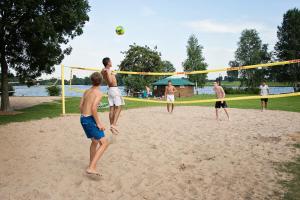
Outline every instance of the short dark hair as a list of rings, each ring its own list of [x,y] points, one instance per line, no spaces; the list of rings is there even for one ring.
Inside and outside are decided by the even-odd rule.
[[[170,80],[168,80],[168,83],[172,83],[172,81]]]
[[[103,58],[102,62],[105,67],[107,66],[110,61],[110,58],[108,57],[104,57],[106,58]]]
[[[102,82],[102,76],[99,72],[95,72],[90,76],[91,82],[92,80],[92,85],[95,86],[99,86]]]

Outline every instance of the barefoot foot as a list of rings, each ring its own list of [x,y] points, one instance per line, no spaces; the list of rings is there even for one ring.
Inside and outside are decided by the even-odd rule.
[[[111,125],[110,129],[111,131],[114,135],[118,135],[119,131],[118,130],[114,125]]]
[[[87,174],[92,175],[101,176],[101,174],[95,170],[93,170],[89,168],[86,170],[86,172]]]

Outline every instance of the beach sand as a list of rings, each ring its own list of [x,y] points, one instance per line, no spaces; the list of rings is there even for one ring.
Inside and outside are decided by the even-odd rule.
[[[48,96],[42,97],[31,97],[11,96],[10,99],[10,104],[11,108],[15,110],[20,109],[26,108],[29,107],[43,103],[51,102],[52,101],[61,99],[61,97],[51,96],[53,97]]]
[[[295,141],[288,135],[298,136],[300,129],[300,114],[291,112],[232,109],[229,110],[231,117],[230,121],[226,120],[224,112],[221,113],[222,120],[218,122],[214,119],[214,109],[206,107],[176,107],[174,114],[168,114],[164,107],[125,110],[122,114],[119,123],[120,133],[104,155],[98,166],[99,171],[104,175],[100,178],[86,175],[85,171],[89,158],[89,147],[90,141],[86,139],[79,122],[79,116],[70,116],[19,123],[13,123],[0,126],[0,199],[7,200],[51,199],[56,200],[64,199],[81,200],[106,199],[139,200],[198,199],[209,200],[220,199],[224,200],[253,199],[280,199],[283,191],[277,180],[288,178],[276,169],[278,163],[291,160],[300,153],[292,145]],[[108,113],[100,113],[101,118],[108,124]]]

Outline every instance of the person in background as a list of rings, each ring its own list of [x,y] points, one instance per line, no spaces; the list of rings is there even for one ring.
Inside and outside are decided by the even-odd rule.
[[[146,98],[149,98],[151,95],[151,90],[149,86],[145,86],[146,92]]]
[[[177,91],[175,87],[172,84],[171,79],[170,81],[169,79],[168,84],[165,89],[165,96],[168,103],[167,104],[167,109],[169,113],[173,113],[174,107],[175,96],[174,96],[176,91]],[[170,104],[171,106],[171,111],[170,108]]]
[[[218,82],[214,82],[214,88],[213,88],[217,98],[218,99],[222,100],[220,101],[216,101],[215,105],[216,113],[216,119],[219,120],[219,118],[218,109],[223,108],[229,120],[229,115],[227,110],[226,108],[228,107],[226,101],[223,101],[223,100],[225,97],[225,93],[224,89],[220,86]]]
[[[268,85],[265,85],[267,84],[263,81],[260,86],[259,89],[260,87],[260,95],[263,97],[269,95],[269,89]],[[267,110],[268,104],[268,98],[261,98],[261,109],[262,113],[266,108]]]

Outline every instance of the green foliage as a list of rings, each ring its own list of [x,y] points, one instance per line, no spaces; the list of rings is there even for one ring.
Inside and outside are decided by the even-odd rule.
[[[49,96],[59,96],[61,92],[61,88],[59,86],[55,85],[50,85],[52,86],[48,86],[46,89]]]
[[[161,60],[161,54],[157,50],[156,46],[153,50],[147,46],[141,46],[134,44],[129,46],[129,49],[123,53],[125,57],[119,66],[120,70],[128,71],[147,72],[156,72],[173,70],[173,66],[170,62]],[[151,76],[133,75],[135,76],[126,75],[122,75],[123,80],[125,85],[127,89],[129,89],[133,92],[139,92],[144,90],[145,86],[150,84],[157,80],[157,77]]]
[[[162,72],[175,72],[176,70],[172,63],[169,61],[165,60],[163,61],[162,62]],[[167,77],[169,76],[160,76],[159,79],[162,79]]]
[[[175,72],[176,70],[172,63],[169,61],[165,60],[163,61],[162,62],[162,72]]]
[[[235,70],[237,71],[227,71],[227,77],[226,79],[231,82],[233,81],[237,81],[238,79],[238,77],[239,71]],[[230,60],[229,65],[231,68],[238,67],[241,65],[236,61],[231,61]]]
[[[235,53],[235,58],[234,65],[238,63],[241,66],[258,64],[263,63],[270,61],[271,57],[271,53],[268,52],[268,44],[262,44],[262,42],[257,31],[254,29],[249,29],[243,30],[240,39],[238,43],[238,47]],[[253,87],[257,87],[261,81],[265,79],[267,74],[267,69],[249,69],[247,70],[241,70],[240,73],[241,81],[242,86]]]
[[[259,88],[237,88],[227,87],[223,87],[224,90],[226,94],[257,94],[255,95],[259,94]]]
[[[206,70],[207,68],[207,64],[203,61],[205,60],[203,54],[203,48],[198,42],[198,40],[195,35],[191,35],[188,40],[187,49],[187,58],[183,63],[183,65],[184,71],[188,72],[189,71]],[[189,75],[188,77],[191,82],[197,82],[197,83],[199,87],[203,87],[205,84],[207,76],[207,74],[197,74],[195,75]]]
[[[289,10],[284,14],[282,24],[278,28],[277,34],[278,40],[275,46],[276,55],[279,60],[285,60],[300,59],[300,10],[296,8],[293,9]],[[285,66],[281,68],[274,68],[271,70],[274,77],[277,81],[288,81],[293,83],[300,82],[300,64],[292,64],[291,65]]]
[[[57,78],[53,78],[49,79],[41,80],[39,81],[40,85],[49,85],[60,84],[61,82],[62,81],[55,79]]]
[[[89,77],[80,78],[75,75],[73,75],[72,80],[72,85],[91,85],[92,83]]]
[[[63,60],[64,56],[70,54],[72,47],[66,47],[70,39],[82,34],[85,22],[89,20],[87,13],[89,10],[88,0],[60,0],[44,1],[30,0],[14,1],[9,0],[5,1],[1,1],[0,6],[1,15],[0,20],[0,53],[2,77],[5,93],[8,81],[7,76],[8,66],[16,72],[16,76],[19,77],[21,82],[31,83],[32,80],[40,76],[44,73],[51,74],[54,70],[54,65],[58,64]],[[3,110],[8,108],[8,99],[4,94],[2,97],[6,105],[1,105]]]
[[[89,18],[87,14],[89,7],[87,0],[64,0],[42,1],[22,0],[24,1],[4,1],[1,5],[1,19],[0,17],[1,26],[0,39],[4,41],[1,42],[1,47],[6,46],[6,50],[1,56],[5,58],[10,67],[17,71],[17,76],[24,80],[29,80],[39,76],[44,72],[49,73],[53,72],[55,64],[59,64],[64,57],[64,54],[70,54],[71,48],[69,47],[63,50],[61,48],[61,44],[67,44],[70,39],[82,34],[84,24]]]
[[[125,78],[124,79],[124,85],[125,85],[127,89],[129,89],[134,92],[142,91],[144,90],[146,85],[149,85],[149,81],[148,83],[145,78],[141,76],[130,75]]]

